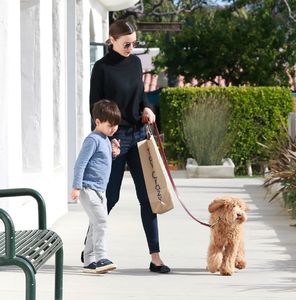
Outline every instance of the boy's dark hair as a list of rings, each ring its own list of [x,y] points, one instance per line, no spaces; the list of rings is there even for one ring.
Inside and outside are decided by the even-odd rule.
[[[108,121],[112,126],[119,125],[119,124],[121,120],[121,113],[116,103],[112,101],[104,99],[97,101],[93,106],[92,113],[94,123],[96,119],[98,119],[102,122],[104,122]]]

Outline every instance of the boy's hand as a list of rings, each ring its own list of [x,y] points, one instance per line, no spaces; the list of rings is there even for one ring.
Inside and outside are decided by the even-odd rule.
[[[113,138],[111,142],[112,148],[112,156],[113,158],[117,157],[120,153],[120,140],[114,139]]]
[[[76,189],[72,189],[71,196],[72,200],[77,202],[79,198],[80,194],[80,190]]]

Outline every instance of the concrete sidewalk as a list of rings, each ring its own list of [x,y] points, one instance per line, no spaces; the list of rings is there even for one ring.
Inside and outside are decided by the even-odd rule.
[[[150,260],[139,214],[139,208],[130,176],[126,174],[123,184],[121,199],[110,215],[109,220],[109,258],[117,264],[117,270],[106,274],[96,275],[83,274],[81,270],[80,255],[88,223],[86,215],[79,204],[69,204],[69,213],[57,222],[53,228],[64,240],[64,300],[100,299],[109,300],[125,300],[129,299],[146,300],[220,299],[230,300],[271,299],[295,299],[296,293],[296,228],[289,225],[293,223],[289,218],[285,210],[280,207],[278,202],[268,203],[261,179],[188,179],[176,178],[175,181],[181,198],[191,212],[198,218],[207,222],[209,215],[206,208],[215,196],[222,195],[236,195],[242,197],[250,207],[249,218],[245,227],[245,236],[247,263],[247,269],[238,271],[232,277],[224,277],[217,274],[211,274],[206,271],[206,256],[209,238],[209,228],[202,226],[190,219],[179,203],[175,203],[175,209],[159,217],[160,238],[162,259],[172,268],[171,274],[157,274],[149,272],[148,268]],[[15,300],[24,299],[24,277],[22,272],[14,270],[6,271],[0,270],[0,300]],[[41,269],[37,275],[37,300],[54,299],[54,266],[53,260]]]

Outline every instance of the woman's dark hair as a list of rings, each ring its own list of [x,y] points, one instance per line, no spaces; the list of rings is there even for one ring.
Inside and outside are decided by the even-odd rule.
[[[122,36],[131,34],[135,32],[137,27],[127,20],[123,19],[119,19],[121,20],[117,20],[110,25],[109,32],[109,36],[113,37],[115,40]],[[108,43],[111,41],[107,40],[107,44]]]
[[[93,121],[95,122],[96,119],[98,119],[102,122],[106,122],[108,121],[112,126],[119,125],[119,124],[121,120],[121,113],[116,103],[109,100],[103,99],[95,103],[93,107],[92,112]]]

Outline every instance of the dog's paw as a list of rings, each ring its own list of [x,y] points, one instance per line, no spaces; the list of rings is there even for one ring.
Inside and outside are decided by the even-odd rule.
[[[224,268],[226,269],[221,269],[220,272],[221,275],[226,276],[231,276],[233,274],[234,270],[228,269]]]
[[[232,272],[228,271],[222,271],[219,273],[223,276],[232,276]]]
[[[246,262],[243,260],[239,260],[241,261],[236,261],[235,263],[235,267],[238,269],[244,269],[246,266]]]
[[[211,266],[209,266],[211,267],[207,266],[206,269],[208,271],[211,273],[215,273],[219,271],[220,270],[215,267]]]

